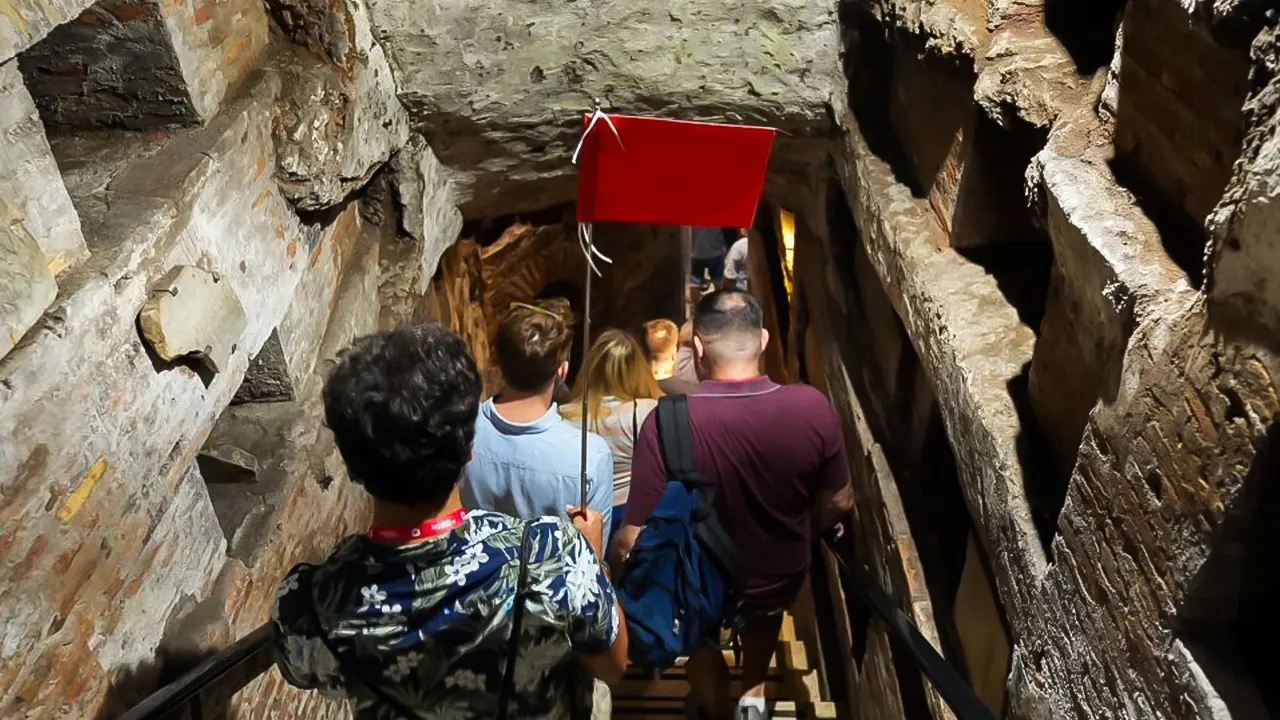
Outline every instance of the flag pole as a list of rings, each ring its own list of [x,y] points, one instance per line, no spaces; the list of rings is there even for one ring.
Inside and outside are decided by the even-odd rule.
[[[580,507],[585,510],[588,503],[588,456],[589,408],[588,404],[590,336],[590,321],[592,286],[592,274],[600,274],[593,260],[593,255],[605,262],[613,262],[594,247],[592,223],[579,221],[578,226],[578,238],[585,262],[582,344],[582,365],[579,369],[582,392],[581,404],[582,420],[580,456]],[[621,139],[611,120],[601,109],[600,99],[595,99],[594,110],[570,161],[576,166],[586,138],[602,119],[621,146]]]

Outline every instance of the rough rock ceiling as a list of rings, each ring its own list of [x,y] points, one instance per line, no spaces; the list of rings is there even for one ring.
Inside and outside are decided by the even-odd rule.
[[[835,4],[794,0],[699,4],[682,7],[615,0],[587,3],[532,2],[441,0],[371,0],[368,8],[374,36],[389,57],[400,96],[414,123],[446,166],[469,173],[462,210],[467,217],[525,211],[572,200],[575,175],[566,160],[578,139],[582,115],[598,98],[607,109],[681,118],[771,125],[797,138],[820,138],[834,134],[833,110],[843,108],[845,88],[839,61],[839,32]]]

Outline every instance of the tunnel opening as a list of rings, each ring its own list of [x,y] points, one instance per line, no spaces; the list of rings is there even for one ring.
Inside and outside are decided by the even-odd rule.
[[[1191,583],[1176,617],[1175,633],[1191,653],[1211,687],[1234,717],[1280,717],[1280,672],[1273,658],[1274,648],[1280,640],[1280,619],[1274,609],[1276,596],[1280,593],[1280,568],[1275,559],[1280,553],[1280,482],[1280,422],[1274,422],[1258,442],[1256,456],[1240,490],[1218,528],[1208,554]]]
[[[1045,0],[1043,9],[1045,26],[1067,51],[1076,65],[1077,72],[1082,75],[1090,75],[1109,64],[1115,51],[1115,40],[1121,12],[1128,0]]]

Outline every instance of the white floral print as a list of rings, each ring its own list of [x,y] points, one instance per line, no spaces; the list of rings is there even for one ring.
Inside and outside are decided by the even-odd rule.
[[[445,686],[448,688],[457,688],[465,690],[477,691],[481,691],[485,689],[485,676],[465,669],[462,669],[445,678]]]
[[[362,587],[360,591],[364,602],[360,609],[361,612],[368,612],[372,610],[376,607],[380,607],[387,597],[387,593],[380,590],[376,583],[367,587]]]
[[[488,556],[484,551],[484,545],[475,544],[467,546],[462,554],[454,558],[451,565],[446,569],[447,579],[452,583],[461,586],[466,585],[469,574],[474,572],[480,568],[482,564],[488,561]]]
[[[397,682],[409,675],[410,671],[417,667],[424,655],[413,651],[397,656],[394,663],[383,671],[384,675]]]

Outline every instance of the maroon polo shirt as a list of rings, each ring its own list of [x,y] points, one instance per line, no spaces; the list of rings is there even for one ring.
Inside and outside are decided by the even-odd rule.
[[[772,610],[789,604],[803,583],[811,560],[812,514],[816,495],[821,491],[838,491],[849,481],[849,472],[839,420],[828,400],[817,390],[803,383],[781,386],[764,377],[741,381],[704,381],[688,401],[695,467],[717,488],[715,504],[719,517],[738,549],[748,569],[747,598],[750,605]],[[632,484],[624,516],[626,525],[643,525],[659,502],[667,479],[658,439],[655,411],[643,423],[634,450]]]

